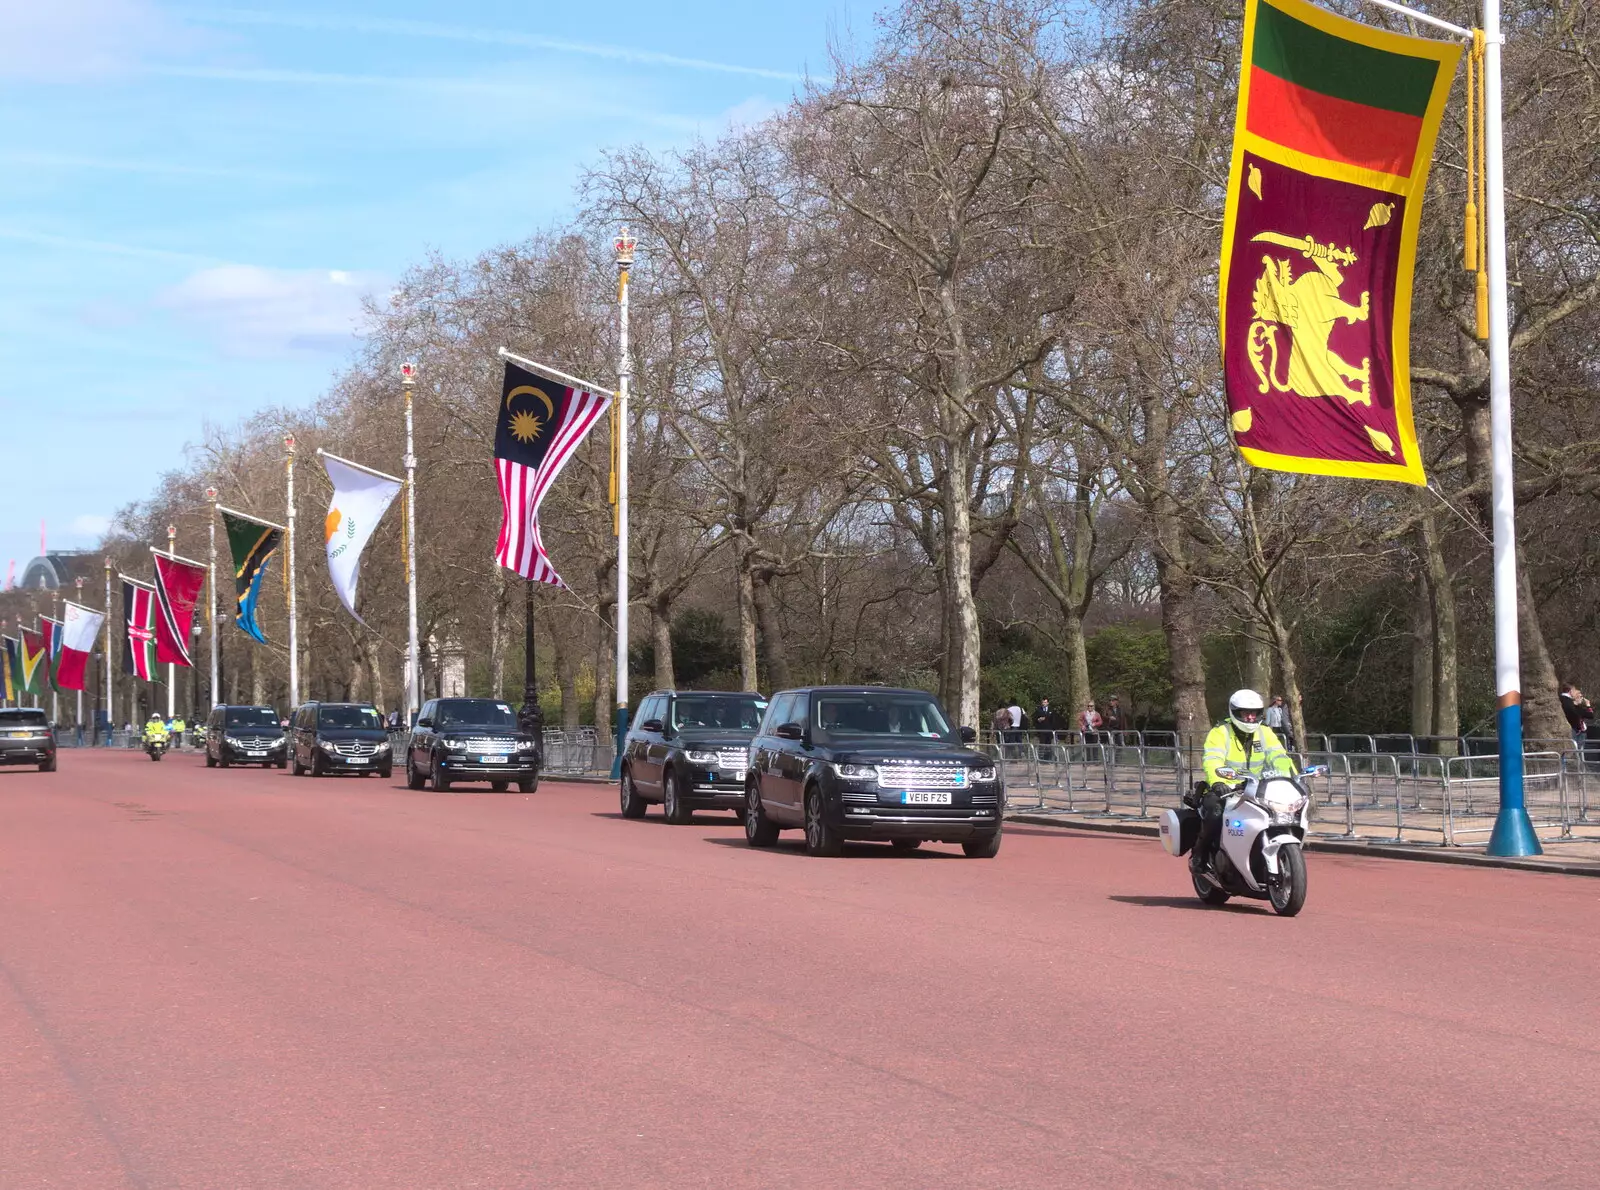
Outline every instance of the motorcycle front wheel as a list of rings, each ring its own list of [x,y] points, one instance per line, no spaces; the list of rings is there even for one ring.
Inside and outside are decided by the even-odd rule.
[[[1278,879],[1269,885],[1269,901],[1274,912],[1281,916],[1292,917],[1298,914],[1303,907],[1307,891],[1305,863],[1301,847],[1294,843],[1285,843],[1278,853]]]

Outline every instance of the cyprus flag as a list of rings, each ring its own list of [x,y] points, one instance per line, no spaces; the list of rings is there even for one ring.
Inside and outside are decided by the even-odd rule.
[[[334,491],[325,523],[325,537],[330,577],[342,603],[357,620],[356,595],[362,551],[378,523],[403,485],[400,479],[319,451]]]

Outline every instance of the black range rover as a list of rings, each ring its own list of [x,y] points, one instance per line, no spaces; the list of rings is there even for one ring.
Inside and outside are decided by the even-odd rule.
[[[494,792],[505,792],[514,781],[523,794],[537,791],[542,760],[539,742],[519,729],[515,713],[507,703],[493,699],[471,698],[441,698],[424,703],[409,739],[404,763],[408,788],[419,791],[428,781],[436,792],[446,792],[458,781],[489,782]]]
[[[0,764],[23,764],[36,765],[40,772],[55,772],[57,765],[57,743],[54,730],[44,710],[28,708],[0,708]]]
[[[271,706],[220,705],[213,708],[206,723],[206,767],[228,767],[234,764],[256,764],[286,768],[288,761],[288,742],[277,713]]]
[[[746,837],[752,847],[773,846],[781,829],[804,829],[809,855],[840,855],[845,840],[886,840],[900,850],[913,850],[923,841],[959,843],[968,857],[991,858],[999,851],[1004,805],[1003,788],[993,759],[964,745],[975,737],[970,728],[954,728],[936,698],[922,691],[884,688],[818,687],[774,694],[754,744],[746,787]]]
[[[742,818],[745,804],[744,786],[749,747],[768,705],[765,697],[751,692],[657,691],[643,699],[625,740],[619,790],[621,814],[629,819],[643,816],[649,803],[661,802],[668,822],[687,823],[696,809],[730,810]]]

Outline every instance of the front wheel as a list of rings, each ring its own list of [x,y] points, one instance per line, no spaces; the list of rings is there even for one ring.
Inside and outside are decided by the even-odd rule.
[[[664,775],[663,799],[664,803],[663,807],[666,820],[669,824],[680,825],[690,822],[692,818],[692,812],[682,801],[679,791],[677,778],[669,769]]]
[[[779,828],[764,815],[758,790],[752,782],[747,788],[747,803],[743,821],[748,845],[752,847],[765,848],[774,846],[778,840]]]
[[[978,839],[964,841],[961,845],[965,856],[972,858],[993,858],[997,855],[1001,845],[1002,833],[999,829],[992,834]]]
[[[413,758],[409,754],[405,762],[406,782],[406,787],[411,790],[420,790],[424,788],[424,778],[416,769]]]
[[[619,788],[620,813],[623,817],[629,819],[639,819],[645,815],[647,804],[637,793],[630,770],[624,770],[621,776]]]
[[[519,792],[526,794],[530,794],[538,791],[540,776],[536,772],[533,776],[519,778],[517,782]]]
[[[824,800],[820,788],[814,785],[807,790],[805,801],[805,816],[806,850],[809,855],[821,857],[836,857],[842,854],[843,841],[838,829],[828,822]]]
[[[1284,843],[1278,853],[1278,878],[1269,884],[1269,898],[1272,909],[1280,916],[1292,917],[1298,914],[1303,907],[1306,895],[1306,869],[1301,846],[1297,843]]]
[[[443,768],[438,759],[434,758],[431,764],[430,778],[432,791],[438,793],[444,793],[449,791],[451,787],[451,781],[443,772]]]
[[[1229,893],[1211,883],[1199,874],[1191,871],[1191,878],[1195,893],[1206,905],[1219,906],[1225,904],[1231,898]]]
[[[508,781],[500,780],[498,781],[491,781],[490,785],[493,792],[500,793],[507,792],[509,785]]]

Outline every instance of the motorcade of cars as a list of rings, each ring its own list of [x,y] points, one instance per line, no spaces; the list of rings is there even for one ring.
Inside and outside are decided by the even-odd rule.
[[[1004,788],[994,759],[968,746],[976,736],[971,727],[955,727],[936,697],[923,691],[877,687],[813,687],[774,694],[752,746],[746,786],[746,838],[752,847],[771,847],[784,829],[804,829],[806,852],[818,856],[839,856],[845,840],[885,840],[897,849],[912,851],[925,841],[959,843],[967,857],[993,858],[1000,848],[1004,807]]]
[[[729,810],[742,819],[745,812],[745,782],[750,746],[769,704],[760,693],[659,690],[643,698],[625,738],[619,788],[621,814],[628,819],[643,816],[649,803],[662,803],[667,821],[678,825],[690,821],[695,810]]]
[[[390,741],[380,713],[369,703],[339,702],[307,702],[298,707],[291,722],[289,750],[289,766],[293,775],[325,776],[337,772],[391,776],[393,760]]]
[[[204,727],[205,766],[226,768],[236,764],[255,764],[285,768],[288,764],[289,746],[277,711],[269,706],[223,704],[212,708]]]
[[[29,708],[0,708],[0,764],[13,765],[34,765],[42,772],[55,772],[57,767],[57,741],[54,726],[43,709]]]
[[[522,793],[537,791],[542,760],[540,742],[520,729],[516,715],[508,703],[494,699],[472,698],[438,698],[423,704],[409,738],[404,762],[408,789],[418,790],[426,784],[438,792],[446,792],[458,781],[487,782],[495,792],[505,792],[514,782]]]

